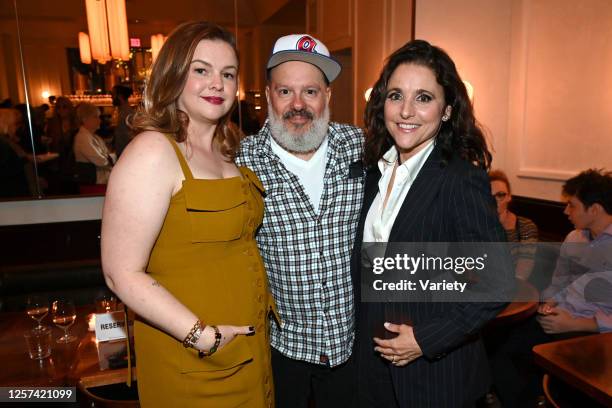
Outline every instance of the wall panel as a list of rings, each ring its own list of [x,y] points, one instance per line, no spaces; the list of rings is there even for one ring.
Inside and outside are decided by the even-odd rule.
[[[426,39],[448,51],[455,61],[462,77],[470,81],[475,89],[474,106],[477,117],[487,131],[494,153],[494,166],[504,169],[509,174],[515,194],[558,201],[562,181],[589,167],[605,167],[612,170],[612,101],[612,3],[606,0],[575,1],[571,0],[467,0],[460,2],[451,0],[425,1],[416,1],[416,37]]]

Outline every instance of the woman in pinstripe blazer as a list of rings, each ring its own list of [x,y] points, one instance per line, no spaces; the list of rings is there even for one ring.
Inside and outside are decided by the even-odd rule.
[[[489,385],[486,355],[479,334],[479,329],[505,306],[505,302],[471,303],[414,302],[392,303],[361,303],[360,266],[362,242],[502,242],[506,239],[498,220],[486,172],[491,160],[482,131],[478,128],[466,90],[450,57],[442,49],[415,39],[391,54],[374,87],[366,108],[365,119],[367,130],[364,160],[367,168],[364,203],[352,260],[358,318],[356,355],[359,366],[359,400],[362,407],[458,407],[473,406],[477,399],[486,393]],[[495,276],[501,290],[512,280],[511,269]]]

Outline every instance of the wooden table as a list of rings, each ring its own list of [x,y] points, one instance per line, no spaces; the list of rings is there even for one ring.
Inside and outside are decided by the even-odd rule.
[[[112,345],[109,343],[101,344],[97,343],[93,332],[89,332],[80,342],[78,356],[73,369],[70,380],[76,383],[79,379],[85,388],[95,387],[104,385],[117,384],[126,382],[128,374],[127,368],[101,370],[98,355],[98,348]],[[132,380],[136,381],[136,368],[132,366]],[[121,347],[125,341],[119,341]]]
[[[53,343],[51,357],[41,360],[31,360],[28,355],[23,333],[34,327],[35,322],[27,316],[25,312],[0,313],[0,361],[2,365],[0,372],[0,386],[75,386],[79,379],[88,387],[93,386],[106,385],[124,382],[127,377],[127,369],[113,369],[101,370],[99,366],[97,342],[93,333],[87,331],[87,314],[93,312],[93,306],[78,308],[76,322],[70,329],[70,333],[76,335],[79,340],[66,344],[55,343],[55,340],[62,335],[62,331],[56,327],[52,327]],[[48,315],[43,321],[45,325],[52,326]]]
[[[551,374],[585,393],[605,406],[612,406],[612,333],[604,333],[543,344],[534,347],[535,362]]]
[[[520,279],[516,279],[517,291],[514,297],[514,301],[498,314],[495,319],[490,322],[489,325],[507,324],[523,320],[532,315],[536,312],[539,304],[539,294],[536,288],[526,281]]]

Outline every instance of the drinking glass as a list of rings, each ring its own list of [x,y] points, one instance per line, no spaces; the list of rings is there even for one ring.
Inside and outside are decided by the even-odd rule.
[[[68,334],[68,330],[74,323],[76,319],[76,310],[73,301],[61,299],[53,302],[52,305],[52,319],[54,324],[64,330],[64,335],[56,340],[59,343],[67,343],[77,340],[76,336]]]
[[[113,312],[117,310],[117,298],[113,294],[105,293],[95,299],[96,313],[108,313]]]
[[[49,303],[47,298],[42,296],[36,295],[30,295],[27,299],[26,311],[29,317],[30,317],[37,322],[37,326],[33,329],[37,331],[42,331],[45,327],[41,322],[48,313],[49,311]]]
[[[24,333],[24,335],[30,359],[43,360],[51,355],[51,350],[52,338],[51,329],[47,327],[41,326],[42,327],[30,330]]]

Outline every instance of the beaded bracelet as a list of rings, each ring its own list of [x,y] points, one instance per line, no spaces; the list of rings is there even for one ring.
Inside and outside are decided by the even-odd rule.
[[[214,329],[215,333],[215,340],[214,344],[207,352],[203,351],[199,351],[198,356],[200,358],[206,357],[211,355],[216,352],[220,344],[222,336],[217,326],[211,325],[210,327]]]
[[[192,328],[185,338],[182,343],[185,348],[194,347],[200,337],[206,326],[198,319]]]

